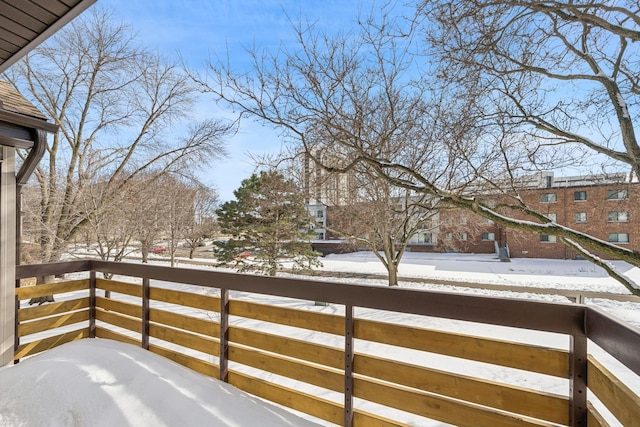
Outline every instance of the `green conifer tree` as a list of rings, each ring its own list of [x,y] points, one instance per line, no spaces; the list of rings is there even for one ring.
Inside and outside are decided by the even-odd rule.
[[[312,249],[311,241],[314,237],[312,219],[305,207],[303,195],[295,183],[276,171],[263,172],[242,181],[241,186],[233,192],[236,199],[225,203],[216,211],[222,234],[230,236],[229,240],[217,244],[217,257],[220,264],[237,266],[240,271],[254,270],[274,276],[279,268],[307,269],[320,265],[318,258],[319,254]]]

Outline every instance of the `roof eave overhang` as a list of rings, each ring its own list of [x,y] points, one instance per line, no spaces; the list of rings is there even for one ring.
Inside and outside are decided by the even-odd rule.
[[[59,128],[58,126],[40,119],[4,110],[0,110],[0,146],[6,146],[30,150],[16,175],[16,180],[18,185],[25,185],[38,164],[44,155],[46,144],[46,133],[56,133]]]
[[[59,126],[41,119],[6,110],[0,109],[0,122],[10,123],[16,126],[27,128],[35,128],[43,130],[50,133],[57,133]]]
[[[4,61],[0,66],[0,73],[5,72],[10,66],[14,64],[31,51],[80,14],[96,2],[98,0],[82,0],[62,16],[56,21],[19,50]]]

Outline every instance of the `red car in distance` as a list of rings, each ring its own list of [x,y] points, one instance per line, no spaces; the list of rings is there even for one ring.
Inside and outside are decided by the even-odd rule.
[[[157,245],[156,245],[148,249],[150,253],[159,254],[164,253],[167,249],[165,246]]]

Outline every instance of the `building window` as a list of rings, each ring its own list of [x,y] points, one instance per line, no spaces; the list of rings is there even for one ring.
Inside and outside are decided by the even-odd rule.
[[[316,240],[325,240],[325,233],[323,232],[321,232],[317,234]]]
[[[466,241],[468,237],[467,233],[465,232],[461,232],[459,235],[459,240],[462,241]]]
[[[465,216],[461,216],[460,218],[459,216],[459,221],[458,221],[460,225],[466,225],[467,223],[467,217]]]
[[[607,197],[608,200],[620,200],[627,199],[628,197],[628,193],[626,189],[621,189],[623,190],[608,190]]]
[[[547,243],[555,243],[557,239],[556,240],[556,236],[552,235],[541,234],[540,237],[540,242]]]
[[[418,240],[417,238],[419,244],[428,244],[432,243],[432,233],[428,232],[419,232],[417,236]]]
[[[557,218],[557,214],[553,213],[549,213],[545,215],[547,218],[554,222],[556,222]]]
[[[540,202],[545,203],[552,203],[557,201],[557,197],[556,193],[545,193],[540,196]]]
[[[485,241],[494,241],[495,239],[495,233],[485,232],[483,233],[482,234],[482,240]]]
[[[585,191],[578,191],[574,192],[574,200],[577,201],[583,201],[587,200],[587,192]]]
[[[628,243],[629,241],[629,237],[628,233],[612,233],[608,235],[608,241],[614,243]]]
[[[611,222],[628,222],[629,220],[628,212],[626,211],[613,211],[608,213],[608,221]]]
[[[319,210],[320,211],[316,211],[316,218],[323,218],[324,216],[324,212]]]
[[[582,223],[587,222],[587,216],[586,212],[578,212],[574,214],[575,222],[578,223]]]
[[[446,240],[452,240],[453,236],[454,235],[450,232],[446,232],[444,236]]]

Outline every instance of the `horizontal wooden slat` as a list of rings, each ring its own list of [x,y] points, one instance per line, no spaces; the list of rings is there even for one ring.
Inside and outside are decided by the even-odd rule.
[[[43,319],[30,321],[25,323],[21,323],[18,328],[19,334],[17,334],[21,337],[44,331],[45,331],[89,320],[89,309],[84,309],[86,310],[63,314]]]
[[[231,345],[229,349],[229,360],[289,378],[342,393],[344,389],[344,376],[342,371],[326,368],[273,354],[268,354],[264,352],[235,345]]]
[[[56,302],[45,304],[38,306],[21,308],[18,313],[18,321],[22,322],[35,319],[82,309],[89,308],[90,301],[89,297],[60,302]]]
[[[149,324],[149,335],[152,337],[175,344],[179,345],[211,355],[215,356],[219,356],[219,340],[196,334],[155,324]]]
[[[17,288],[15,290],[16,296],[21,300],[51,295],[63,294],[64,293],[82,290],[89,289],[89,279],[84,279],[82,280],[74,280],[57,282]]]
[[[565,351],[524,344],[419,328],[415,328],[363,319],[356,319],[354,333],[355,338],[419,350],[472,360],[525,370],[564,378],[568,378],[569,372],[569,353]]]
[[[368,413],[357,408],[353,410],[353,425],[356,427],[410,427],[411,425],[397,421],[374,414]]]
[[[527,426],[552,426],[552,424],[516,416],[495,410],[470,404],[454,399],[426,392],[411,389],[379,381],[357,377],[354,380],[353,396],[428,418],[464,427],[504,427]]]
[[[332,347],[286,337],[232,326],[229,329],[229,340],[236,343],[311,362],[339,369],[344,369],[344,354],[342,350]]]
[[[187,292],[168,289],[151,287],[150,292],[150,299],[189,307],[211,311],[219,312],[220,302],[219,298],[213,296]]]
[[[291,326],[339,335],[344,335],[344,318],[340,316],[309,311],[268,305],[236,300],[231,300],[229,304],[229,310],[230,314],[242,317]]]
[[[100,297],[96,297],[96,307],[107,311],[111,311],[120,313],[129,316],[141,319],[142,315],[142,307],[136,304],[129,303],[107,298]]]
[[[230,384],[251,394],[285,406],[300,411],[336,424],[341,425],[344,418],[342,406],[334,402],[291,389],[271,382],[234,371],[229,371],[228,379]]]
[[[101,309],[96,309],[96,319],[134,332],[141,333],[142,329],[142,321],[138,319],[128,316],[123,315],[113,312],[105,311]]]
[[[565,425],[569,423],[569,398],[565,397],[481,379],[474,378],[392,360],[366,355],[356,354],[354,362],[354,372],[363,375],[405,386],[456,398],[462,400],[557,423]]]
[[[142,286],[137,284],[131,283],[112,280],[102,279],[96,279],[96,287],[103,290],[118,293],[129,295],[137,297],[142,297]]]
[[[207,376],[217,379],[219,378],[219,369],[218,365],[190,356],[156,345],[150,343],[149,350],[152,352],[174,361],[188,368]]]
[[[96,326],[96,337],[103,339],[109,339],[126,343],[138,346],[142,345],[140,339],[136,339],[132,337],[116,332],[104,327]]]
[[[590,427],[610,427],[610,425],[604,418],[596,409],[591,402],[587,402],[587,425]]]
[[[72,273],[88,272],[92,269],[90,260],[78,260],[65,262],[42,264],[29,264],[17,265],[15,269],[16,279],[21,279],[34,278],[48,276],[57,276]]]
[[[50,337],[40,340],[22,344],[18,348],[14,355],[14,360],[19,359],[51,349],[62,344],[88,337],[89,335],[89,329],[87,328],[82,329]]]
[[[214,337],[218,337],[220,333],[219,324],[211,320],[169,312],[165,310],[155,309],[151,308],[149,314],[149,318],[151,322],[160,323],[169,326],[209,336]]]
[[[598,361],[590,355],[588,358],[587,377],[587,383],[589,388],[616,418],[626,427],[636,427],[640,426],[640,397],[637,395]]]

